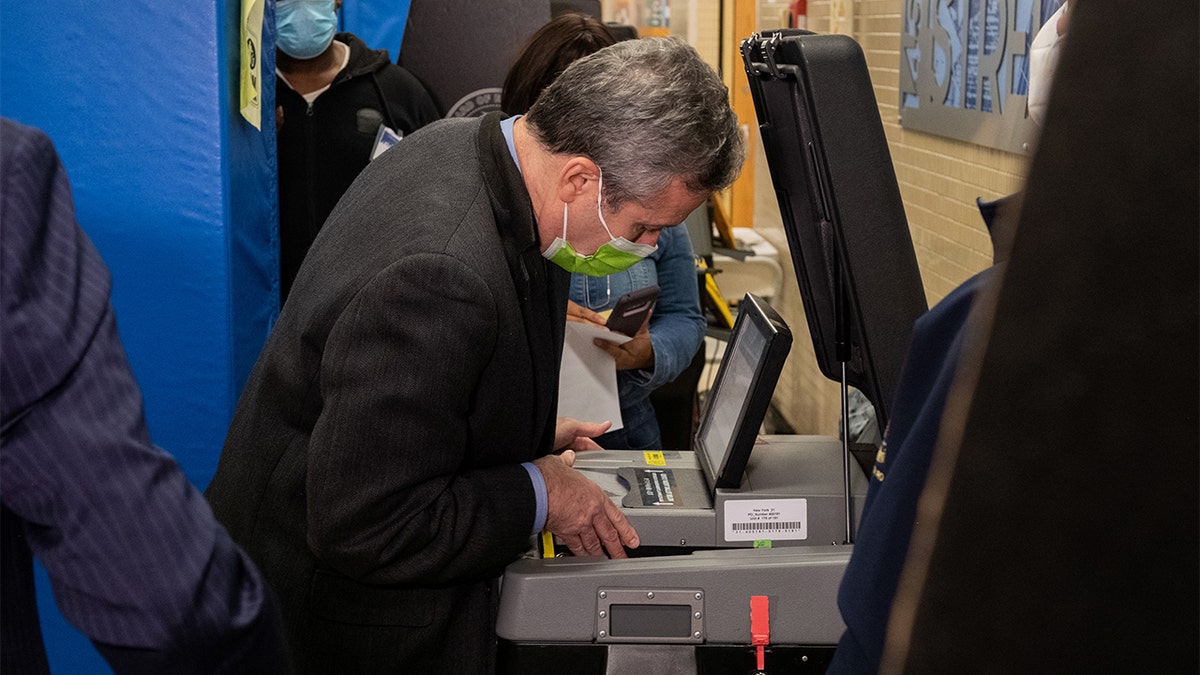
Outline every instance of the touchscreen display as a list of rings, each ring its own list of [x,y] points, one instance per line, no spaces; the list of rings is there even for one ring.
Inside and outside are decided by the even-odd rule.
[[[722,362],[719,376],[710,395],[709,408],[706,413],[706,422],[699,439],[699,445],[706,454],[708,465],[715,474],[721,471],[725,458],[730,450],[746,412],[757,370],[764,355],[766,340],[757,323],[747,316],[741,329],[736,332]]]

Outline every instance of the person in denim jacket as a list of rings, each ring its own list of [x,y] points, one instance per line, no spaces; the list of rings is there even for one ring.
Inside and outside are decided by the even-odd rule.
[[[706,322],[700,308],[693,249],[685,226],[678,225],[663,229],[658,242],[658,250],[626,271],[603,277],[590,277],[580,274],[572,274],[568,320],[581,320],[604,324],[599,312],[611,309],[622,294],[656,284],[661,288],[659,299],[648,323],[631,341],[620,344],[597,339],[596,344],[612,355],[616,361],[619,397],[624,427],[595,438],[602,447],[612,449],[657,449],[662,447],[658,422],[649,397],[652,391],[674,379],[689,365],[703,340]]]

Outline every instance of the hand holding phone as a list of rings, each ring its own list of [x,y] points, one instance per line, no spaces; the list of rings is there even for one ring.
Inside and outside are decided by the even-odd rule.
[[[618,300],[607,320],[606,327],[610,330],[632,337],[639,331],[655,306],[660,292],[659,286],[653,285],[622,295]]]

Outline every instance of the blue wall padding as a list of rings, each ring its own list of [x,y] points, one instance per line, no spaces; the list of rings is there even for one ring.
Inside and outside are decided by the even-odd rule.
[[[72,183],[78,218],[111,269],[119,330],[143,394],[152,438],[175,456],[196,486],[204,487],[211,477],[239,394],[277,312],[277,207],[274,142],[273,49],[263,49],[265,82],[263,129],[260,133],[243,120],[238,113],[239,0],[181,4],[139,0],[118,2],[0,0],[0,114],[45,130],[56,145]],[[52,669],[66,673],[107,672],[107,667],[79,634],[68,628],[53,606],[39,570],[39,603]],[[273,28],[273,3],[268,2],[266,25]]]
[[[275,136],[275,52],[272,46],[261,52],[262,104],[261,132],[250,125],[239,113],[240,2],[227,0],[220,32],[224,55],[218,66],[223,74],[221,116],[225,132],[223,185],[227,201],[224,211],[227,244],[228,294],[231,315],[226,324],[232,346],[231,376],[225,381],[228,387],[225,397],[231,414],[279,310],[279,269],[277,163]],[[275,45],[274,0],[265,3],[261,45]],[[210,453],[208,467],[202,475],[202,481],[192,476],[199,486],[207,485],[215,471],[217,455]],[[221,430],[222,441],[228,423],[226,419]]]
[[[394,62],[398,55],[403,36],[411,0],[345,0],[341,10],[341,30],[353,33],[374,49],[386,49]]]

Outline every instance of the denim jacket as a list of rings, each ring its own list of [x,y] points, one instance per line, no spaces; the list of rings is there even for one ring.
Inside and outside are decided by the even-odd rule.
[[[652,370],[638,369],[618,372],[618,385],[622,416],[629,448],[652,449],[660,446],[658,423],[648,396],[654,389],[673,380],[688,366],[703,340],[706,323],[700,308],[693,249],[685,226],[675,226],[663,229],[655,252],[626,271],[603,277],[590,277],[580,274],[572,274],[570,300],[593,311],[610,310],[622,294],[657,283],[661,289],[659,300],[650,320],[649,329],[655,360]]]

